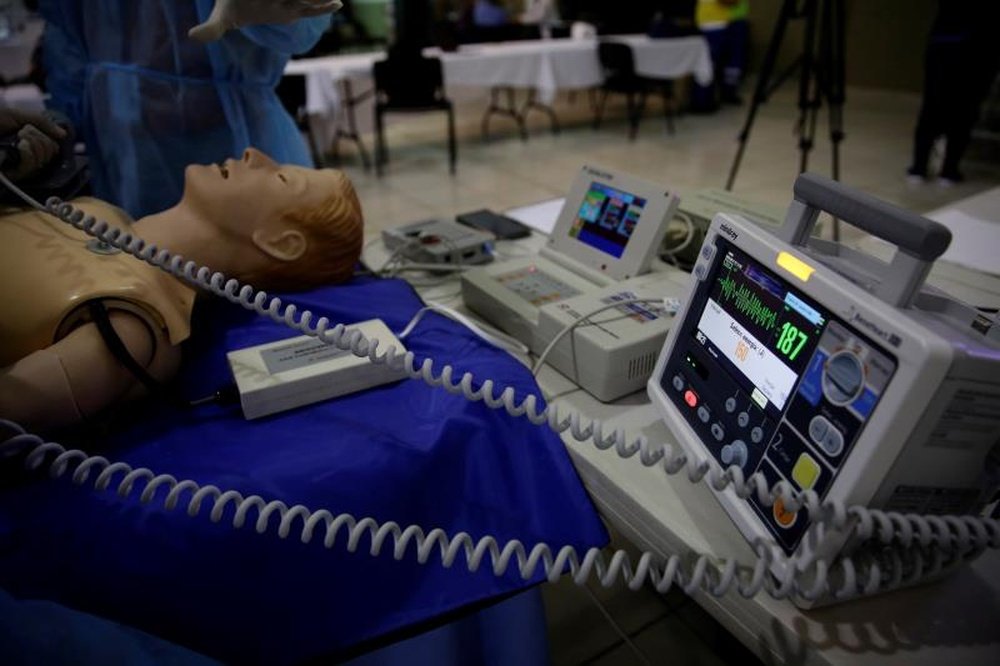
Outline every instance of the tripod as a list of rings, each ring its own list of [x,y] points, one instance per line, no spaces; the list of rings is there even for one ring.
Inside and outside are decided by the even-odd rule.
[[[828,123],[832,152],[832,178],[838,181],[840,171],[839,146],[845,135],[843,129],[843,106],[845,99],[845,61],[844,36],[845,18],[843,0],[785,0],[762,64],[752,103],[742,130],[739,135],[739,145],[727,181],[726,190],[732,190],[759,107],[767,101],[768,97],[798,70],[799,74],[798,108],[799,114],[796,125],[800,155],[799,173],[806,171],[810,152],[814,145],[818,113],[825,100],[829,115]],[[803,50],[789,68],[772,81],[777,56],[788,25],[793,19],[805,19]],[[835,218],[833,226],[833,240],[839,240],[839,223]]]

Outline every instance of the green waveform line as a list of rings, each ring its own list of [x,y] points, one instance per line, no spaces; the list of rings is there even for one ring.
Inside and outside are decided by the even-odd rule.
[[[778,313],[765,305],[754,292],[744,284],[739,284],[728,275],[720,280],[722,295],[725,300],[732,300],[739,311],[747,315],[755,323],[768,331],[772,330],[777,324]]]

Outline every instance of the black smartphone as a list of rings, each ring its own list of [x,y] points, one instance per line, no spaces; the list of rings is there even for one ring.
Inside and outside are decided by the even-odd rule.
[[[499,239],[514,239],[526,237],[531,234],[531,228],[513,219],[486,209],[481,209],[456,216],[457,222],[478,229],[493,233]]]

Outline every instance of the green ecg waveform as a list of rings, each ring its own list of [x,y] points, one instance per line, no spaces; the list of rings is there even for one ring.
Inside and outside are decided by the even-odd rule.
[[[739,311],[749,316],[752,321],[769,331],[773,329],[777,324],[778,313],[766,306],[755,293],[743,284],[739,284],[730,276],[728,275],[720,280],[722,295],[725,300],[732,300]]]

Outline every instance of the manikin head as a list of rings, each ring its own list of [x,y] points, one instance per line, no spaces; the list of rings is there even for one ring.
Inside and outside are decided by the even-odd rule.
[[[258,288],[283,291],[305,289],[346,280],[351,276],[361,251],[363,230],[361,207],[351,182],[341,171],[278,164],[257,149],[249,148],[240,159],[228,159],[221,165],[193,165],[186,168],[184,194],[175,211],[207,228],[207,237],[223,246],[204,250],[205,263]]]

